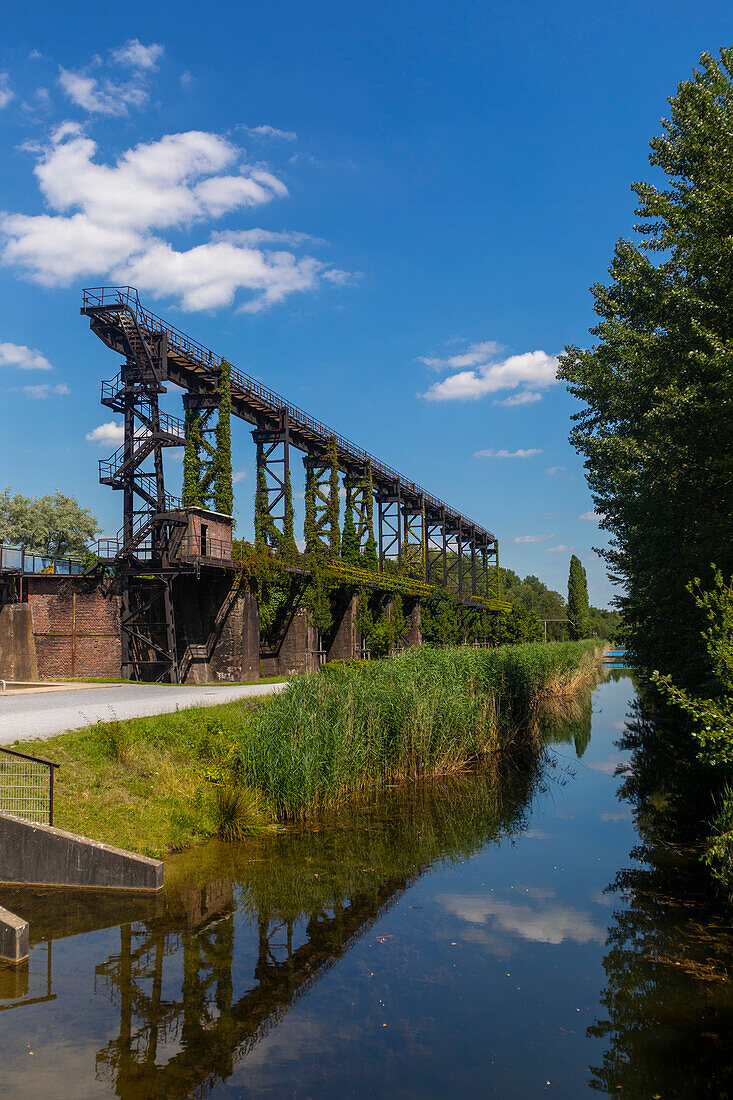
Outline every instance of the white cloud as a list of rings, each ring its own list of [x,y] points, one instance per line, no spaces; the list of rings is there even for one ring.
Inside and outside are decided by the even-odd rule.
[[[493,404],[509,407],[532,403],[542,400],[542,394],[528,390],[524,390],[511,395],[503,400],[495,400]]]
[[[531,448],[527,449],[519,449],[513,452],[503,449],[496,451],[490,449],[480,450],[474,453],[474,458],[518,458],[525,459],[542,453],[542,450],[538,448]]]
[[[130,80],[120,83],[104,75],[95,75],[105,64],[98,55],[84,68],[74,71],[60,67],[59,84],[72,103],[93,115],[126,116],[130,107],[143,108],[149,99],[148,78],[155,70],[165,48],[155,43],[145,47],[138,39],[133,39],[110,51],[110,63],[132,69]]]
[[[67,385],[62,383],[53,386],[49,384],[44,384],[28,385],[21,387],[22,392],[27,396],[34,399],[45,399],[53,395],[68,395],[70,391]]]
[[[141,107],[147,102],[148,94],[146,86],[138,79],[134,79],[124,84],[117,84],[107,79],[100,80],[84,71],[73,72],[60,67],[59,84],[71,102],[91,114],[114,116],[125,116],[130,106]]]
[[[5,72],[0,73],[0,109],[4,108],[11,102],[14,97],[14,93],[10,87],[9,74]]]
[[[419,357],[419,361],[430,368],[436,370],[456,370],[475,366],[486,361],[500,353],[503,349],[501,345],[494,341],[486,341],[486,342],[471,344],[466,352],[445,358],[431,357]]]
[[[519,390],[501,403],[509,405],[521,404],[540,400],[542,395],[536,392],[555,384],[558,361],[557,357],[538,350],[500,358],[501,346],[493,341],[470,345],[465,352],[445,358],[427,357],[420,360],[431,369],[457,371],[442,381],[433,384],[422,396],[431,401],[472,400],[503,390]]]
[[[187,88],[191,87],[194,82],[194,78],[190,71],[186,70],[180,75],[179,80],[180,83],[183,88]]]
[[[545,534],[541,535],[532,535],[520,536],[513,539],[514,543],[518,544],[541,543],[555,537],[553,534],[548,535]]]
[[[255,247],[264,244],[284,243],[297,247],[307,243],[312,244],[325,244],[325,241],[305,233],[294,231],[273,231],[256,228],[246,230],[220,231],[213,233],[211,239],[215,241],[225,241],[229,243]]]
[[[158,44],[152,44],[146,47],[137,39],[131,39],[122,46],[111,50],[112,59],[115,63],[128,66],[137,70],[145,70],[150,71],[156,69],[158,61],[163,57],[164,47]]]
[[[289,141],[293,141],[297,140],[297,133],[292,131],[287,131],[265,124],[254,127],[243,127],[246,133],[256,137],[271,138],[279,138]]]
[[[114,277],[158,296],[170,294],[175,295],[185,310],[213,309],[231,304],[238,289],[254,290],[256,296],[240,308],[247,312],[256,312],[283,299],[293,292],[316,289],[325,265],[310,257],[299,259],[287,252],[267,253],[219,242],[200,245],[183,252],[178,252],[160,240],[116,270]]]
[[[87,441],[99,443],[101,445],[111,445],[116,446],[123,442],[124,434],[124,426],[122,422],[110,421],[101,424],[88,433],[85,437]]]
[[[20,268],[27,277],[46,286],[66,285],[80,277],[99,276],[132,283],[159,296],[176,295],[184,309],[202,309],[231,304],[238,290],[250,291],[251,298],[242,308],[253,312],[283,299],[293,292],[315,289],[324,282],[343,283],[350,277],[313,258],[257,247],[279,243],[303,244],[307,235],[254,229],[212,234],[208,242],[180,251],[152,231],[168,228],[182,228],[241,209],[257,206],[288,195],[287,186],[264,167],[241,164],[241,151],[220,135],[198,131],[163,136],[157,141],[139,144],[121,154],[113,164],[99,163],[97,146],[77,123],[67,122],[57,128],[48,147],[26,146],[38,158],[34,171],[51,214],[0,214],[0,230],[3,236],[2,261]]]
[[[592,522],[597,522],[601,521],[605,518],[605,514],[603,513],[592,511],[586,511],[578,517],[581,520]]]
[[[51,364],[43,354],[24,345],[18,345],[8,342],[0,343],[0,366],[14,366],[24,370],[49,370],[53,369]]]
[[[246,479],[246,470],[240,470],[233,473],[232,480],[234,484],[236,484]]]
[[[564,466],[558,466],[553,466],[546,469],[546,475],[553,476],[559,473],[564,472],[565,468]]]
[[[568,546],[561,544],[555,546],[547,548],[545,552],[549,553],[562,552],[572,552],[575,548],[572,546]]]

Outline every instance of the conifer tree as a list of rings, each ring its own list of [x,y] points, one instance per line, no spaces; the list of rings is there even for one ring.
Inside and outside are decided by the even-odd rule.
[[[589,606],[586,571],[579,558],[573,553],[570,562],[568,588],[567,616],[570,620],[570,631],[572,639],[579,640],[588,636],[590,631],[589,616]]]
[[[215,452],[213,460],[212,481],[214,510],[230,516],[233,512],[233,492],[230,419],[231,415],[231,399],[230,386],[231,364],[222,359],[217,390],[219,397],[218,420],[215,432]]]

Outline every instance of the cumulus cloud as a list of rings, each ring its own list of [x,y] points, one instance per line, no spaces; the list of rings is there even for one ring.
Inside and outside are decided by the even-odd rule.
[[[559,473],[564,472],[564,466],[558,466],[553,466],[546,469],[546,475],[553,476]]]
[[[546,548],[545,552],[549,553],[564,552],[572,552],[574,549],[574,547],[561,544],[552,547]]]
[[[510,405],[517,405],[541,400],[542,395],[538,392],[556,383],[557,357],[540,350],[502,357],[502,347],[493,340],[470,345],[466,351],[446,358],[424,357],[419,360],[430,369],[455,371],[445,379],[430,386],[422,396],[430,401],[475,400],[488,394],[506,390],[518,391],[500,403]]]
[[[310,239],[306,235],[253,229],[211,234],[208,242],[181,251],[152,231],[184,228],[243,209],[250,209],[289,195],[286,185],[265,167],[244,165],[241,151],[220,135],[198,131],[163,136],[159,140],[134,146],[110,164],[100,162],[97,145],[77,123],[67,122],[56,129],[47,148],[28,147],[37,157],[34,173],[51,214],[0,214],[1,260],[22,270],[27,277],[46,286],[66,285],[78,277],[107,276],[161,296],[176,295],[184,309],[207,309],[231,304],[238,290],[250,291],[250,299],[242,308],[252,312],[282,300],[293,292],[313,290],[324,282],[348,282],[349,276],[309,256],[297,257],[290,251],[260,247],[285,243],[296,247]]]
[[[0,342],[0,366],[12,366],[24,370],[49,370],[53,369],[51,364],[43,354],[24,345],[18,345],[8,342]]]
[[[600,522],[605,518],[605,514],[603,513],[592,511],[586,511],[578,517],[580,520],[592,522]]]
[[[100,72],[104,65],[102,58],[96,56],[90,64],[80,70],[70,70],[60,67],[59,84],[71,102],[91,115],[122,116],[128,114],[129,107],[140,108],[147,103],[149,96],[148,78],[155,70],[165,49],[159,44],[145,46],[137,39],[133,39],[110,51],[111,64],[130,68],[132,72],[129,80],[122,82],[116,81]]]
[[[240,482],[246,478],[246,470],[240,470],[234,472],[232,478],[233,483],[236,484]]]
[[[297,133],[293,131],[288,131],[277,128],[270,125],[265,124],[252,127],[243,127],[246,133],[254,137],[271,138],[277,138],[289,141],[293,141],[297,140]]]
[[[4,108],[11,102],[14,97],[14,94],[10,86],[9,74],[5,72],[0,73],[0,109]]]
[[[528,449],[519,449],[513,452],[505,449],[497,450],[488,449],[475,451],[473,458],[507,458],[512,459],[517,458],[526,459],[542,453],[542,450],[538,448],[530,448]]]
[[[545,534],[541,535],[530,535],[520,536],[513,539],[513,543],[520,544],[541,543],[555,537],[553,534],[548,535]]]
[[[124,434],[124,426],[122,422],[110,421],[101,424],[86,434],[85,440],[103,445],[112,445],[117,446],[123,442]]]

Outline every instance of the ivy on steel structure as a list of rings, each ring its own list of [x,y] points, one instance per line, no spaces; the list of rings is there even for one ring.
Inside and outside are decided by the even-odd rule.
[[[159,678],[178,679],[172,589],[173,577],[187,567],[170,553],[186,522],[181,500],[164,489],[163,448],[186,445],[185,422],[159,410],[159,399],[169,381],[183,389],[185,409],[206,410],[216,406],[222,358],[142,306],[135,287],[102,287],[84,289],[81,313],[89,318],[91,329],[107,347],[125,357],[119,375],[102,385],[102,404],[124,417],[123,443],[110,459],[100,462],[100,481],[123,492],[123,525],[115,539],[101,540],[99,557],[119,567],[123,580],[123,676],[147,661],[159,667]],[[266,493],[274,546],[283,535],[285,487],[290,477],[291,448],[302,452],[320,484],[330,467],[329,456],[335,447],[338,464],[357,494],[369,480],[377,506],[379,570],[407,567],[423,593],[433,593],[435,588],[452,589],[461,603],[498,609],[504,605],[499,591],[498,546],[496,536],[253,378],[234,368],[230,369],[231,413],[252,425],[258,456],[258,483]],[[338,563],[346,579],[364,570],[350,570]],[[357,515],[361,527],[366,506],[360,499]]]

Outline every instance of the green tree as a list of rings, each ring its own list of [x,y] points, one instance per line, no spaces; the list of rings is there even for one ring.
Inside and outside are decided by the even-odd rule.
[[[665,175],[663,186],[636,182],[639,243],[619,240],[610,269],[610,284],[593,286],[598,323],[591,331],[597,342],[591,349],[567,347],[558,374],[584,406],[577,414],[571,441],[584,456],[589,483],[604,527],[614,537],[605,557],[625,593],[616,600],[623,610],[628,643],[643,669],[661,668],[692,689],[710,674],[710,657],[701,639],[702,612],[686,598],[685,585],[714,559],[728,576],[733,570],[733,241],[733,48],[725,48],[717,59],[703,53],[699,67],[670,100],[670,118],[662,121],[662,133],[651,141],[650,163]]]
[[[590,632],[589,604],[586,571],[579,558],[574,553],[570,560],[568,588],[567,616],[570,620],[570,634],[573,639],[577,640],[588,637]]]
[[[222,359],[217,390],[219,396],[218,419],[215,434],[215,449],[212,472],[213,502],[216,511],[231,516],[233,512],[233,491],[231,441],[231,396],[230,387],[231,365]]]
[[[18,494],[11,496],[7,487],[0,497],[0,541],[32,552],[50,556],[63,556],[80,557],[88,552],[89,544],[100,531],[96,518],[89,509],[82,509],[75,498],[67,496],[57,489],[54,493],[31,499]]]

